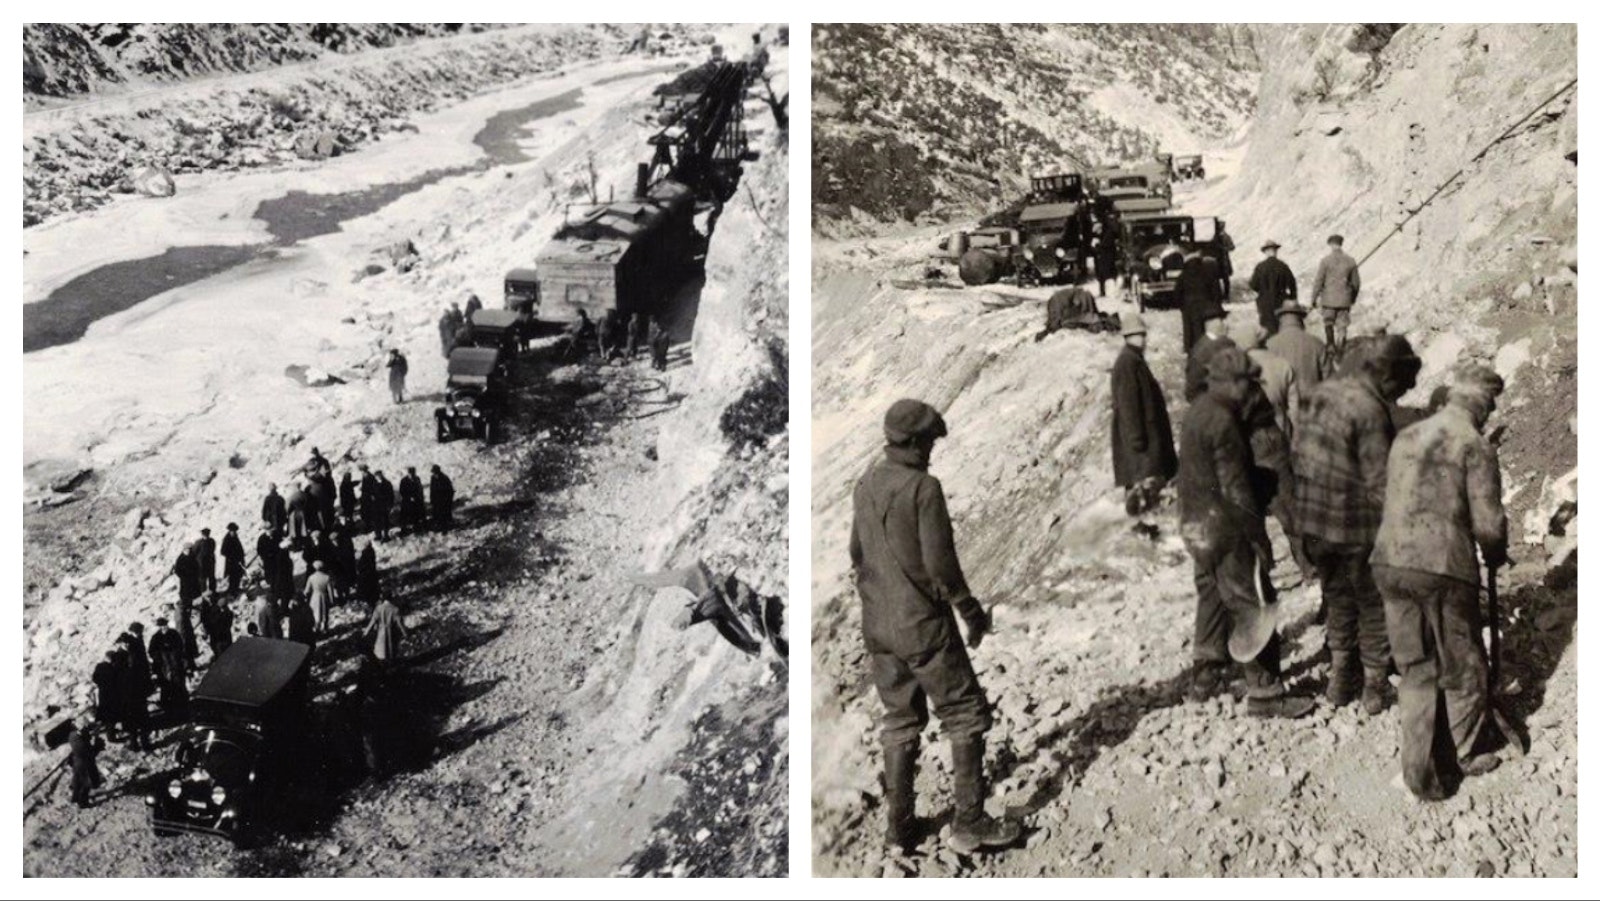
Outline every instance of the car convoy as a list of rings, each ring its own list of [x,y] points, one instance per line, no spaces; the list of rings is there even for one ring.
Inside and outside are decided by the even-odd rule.
[[[1214,256],[1225,252],[1224,225],[1219,219],[1179,214],[1173,210],[1173,182],[1205,178],[1202,156],[1159,154],[1149,162],[1032,177],[1028,194],[1018,203],[982,219],[977,228],[958,231],[939,240],[939,257],[956,262],[963,285],[982,286],[1009,279],[1020,286],[1080,283],[1096,269],[1096,260],[1114,263],[1128,298],[1143,308],[1171,303],[1174,283],[1185,254],[1193,249]]]

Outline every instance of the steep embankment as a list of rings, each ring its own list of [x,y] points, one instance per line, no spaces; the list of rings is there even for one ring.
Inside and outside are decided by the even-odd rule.
[[[287,482],[315,445],[342,471],[361,461],[392,474],[436,461],[456,480],[460,528],[378,545],[383,579],[411,620],[395,738],[396,772],[387,780],[320,794],[280,836],[252,852],[222,856],[203,839],[152,840],[138,795],[169,761],[115,747],[102,758],[116,794],[86,814],[68,806],[59,781],[30,798],[24,863],[30,873],[599,875],[614,871],[776,875],[786,868],[786,670],[771,656],[747,658],[705,625],[684,628],[682,593],[642,591],[629,577],[698,558],[786,601],[786,417],[724,426],[724,411],[782,384],[786,314],[786,145],[759,101],[746,112],[762,155],[718,223],[704,290],[690,285],[673,324],[677,342],[666,374],[633,366],[561,365],[546,348],[517,362],[505,442],[435,442],[432,415],[445,372],[435,323],[442,306],[473,291],[495,307],[505,270],[528,261],[591,183],[626,191],[652,132],[661,62],[625,55],[418,118],[421,134],[307,171],[197,174],[191,191],[145,206],[186,236],[217,218],[214,194],[242,194],[223,218],[249,218],[260,198],[350,191],[403,156],[415,170],[452,166],[451,173],[246,264],[97,322],[84,338],[26,356],[28,439],[78,454],[64,468],[93,467],[61,504],[28,511],[24,736],[88,705],[88,669],[126,623],[163,613],[174,592],[167,568],[201,526],[238,521],[250,535],[266,481]],[[344,608],[313,661],[321,714],[347,682],[361,650],[361,609]],[[33,233],[39,261],[56,260],[48,242],[111,240],[132,203],[51,224]],[[525,152],[511,161],[476,167],[485,123],[543,106],[553,97],[572,101],[503,135]],[[411,403],[390,404],[381,362],[391,346],[410,357]],[[30,745],[25,772],[32,783],[55,761]],[[387,249],[405,241],[416,258],[398,267]],[[786,51],[774,50],[775,85],[785,90]]]
[[[152,171],[170,173],[248,169],[332,156],[412,128],[411,118],[491,89],[500,88],[626,47],[624,30],[615,26],[543,25],[418,40],[404,45],[350,54],[304,54],[305,64],[273,68],[265,47],[300,48],[307,38],[289,34],[279,43],[250,30],[160,32],[160,55],[194,61],[184,70],[167,61],[156,66],[164,74],[240,71],[246,73],[225,80],[176,83],[151,91],[118,93],[61,109],[33,111],[24,118],[24,228],[68,212],[98,208],[122,194],[161,189]],[[29,50],[41,55],[69,53],[79,32],[42,26]],[[303,57],[287,49],[278,61],[286,63]],[[63,70],[82,71],[82,62],[62,63]]]
[[[1450,205],[1397,255],[1390,245],[1368,265],[1358,332],[1384,322],[1411,335],[1427,361],[1415,404],[1466,354],[1494,359],[1512,382],[1500,416],[1507,428],[1502,448],[1519,565],[1507,574],[1506,693],[1516,716],[1530,723],[1535,749],[1440,805],[1417,806],[1399,785],[1395,719],[1324,708],[1296,724],[1249,721],[1234,700],[1184,703],[1194,591],[1170,506],[1158,518],[1162,536],[1150,543],[1131,534],[1110,474],[1108,372],[1118,340],[1068,331],[1034,344],[1048,290],[898,288],[923,276],[925,237],[820,242],[815,274],[814,790],[816,863],[822,872],[1015,875],[1309,875],[1570,874],[1576,870],[1575,589],[1575,508],[1558,510],[1575,482],[1575,433],[1575,269],[1561,262],[1572,246],[1575,166],[1565,158],[1560,115],[1486,155],[1482,174],[1445,195]],[[947,492],[969,581],[996,610],[997,632],[974,657],[998,716],[989,754],[999,800],[1030,825],[1026,847],[984,859],[963,859],[930,843],[919,859],[888,864],[874,851],[881,820],[873,697],[858,634],[859,605],[846,577],[850,486],[876,451],[882,409],[909,394],[944,408],[953,430],[932,460]],[[1471,29],[1406,26],[1388,47],[1388,75],[1343,99],[1341,135],[1308,127],[1329,116],[1291,101],[1309,45],[1342,54],[1344,36],[1315,27],[1259,29],[1263,68],[1260,106],[1241,173],[1189,199],[1195,208],[1226,217],[1245,248],[1267,235],[1301,250],[1288,258],[1308,278],[1323,234],[1340,229],[1359,253],[1391,219],[1366,207],[1403,180],[1386,169],[1402,153],[1415,115],[1435,129],[1491,137],[1566,81],[1575,61],[1571,29],[1484,28],[1465,54]],[[1275,581],[1285,589],[1286,672],[1297,689],[1323,689],[1322,628],[1311,623],[1318,592],[1299,585],[1280,543]],[[1183,412],[1177,314],[1151,313],[1151,361],[1177,421]],[[949,809],[948,752],[930,742],[919,783],[922,814]],[[1441,181],[1457,160],[1436,149]],[[1458,139],[1451,146],[1462,156],[1477,148]],[[1254,315],[1243,296],[1232,316]]]
[[[23,25],[23,97],[25,105],[37,105],[90,92],[172,82],[210,74],[247,72],[344,53],[394,46],[420,38],[469,33],[500,26],[480,24],[400,23],[40,23]]]
[[[932,220],[983,211],[1025,189],[1030,175],[1146,158],[1155,151],[1198,151],[1233,135],[1251,110],[1256,66],[1250,31],[1240,26],[1182,25],[887,25],[819,25],[814,38],[817,74],[814,107],[813,199],[818,223],[831,234],[857,219],[856,233],[871,232],[870,222]]]

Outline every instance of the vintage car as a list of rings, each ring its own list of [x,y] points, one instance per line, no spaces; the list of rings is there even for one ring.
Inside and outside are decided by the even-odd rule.
[[[444,442],[460,435],[471,435],[491,444],[499,437],[503,409],[505,372],[500,351],[492,347],[458,347],[452,351],[447,364],[447,381],[445,403],[435,410],[437,441]]]
[[[504,309],[515,311],[528,319],[536,319],[539,313],[540,293],[538,274],[535,269],[518,267],[507,272],[504,279]]]
[[[527,334],[521,314],[513,310],[501,310],[482,308],[472,313],[472,344],[480,348],[492,348],[500,351],[504,360],[514,358],[521,346],[525,343]]]
[[[1156,215],[1127,217],[1121,220],[1120,242],[1124,277],[1141,310],[1150,307],[1175,303],[1175,282],[1183,267],[1185,254],[1194,248],[1212,257],[1218,257],[1218,219],[1207,217]]]
[[[319,759],[314,749],[304,748],[310,734],[308,688],[311,647],[301,642],[246,636],[232,643],[212,664],[190,700],[190,722],[180,731],[176,753],[177,770],[165,785],[157,783],[145,800],[156,835],[190,832],[227,837],[239,845],[248,845],[270,816],[269,801],[284,798],[304,761]]]
[[[1174,164],[1174,178],[1178,180],[1202,180],[1206,178],[1202,155],[1185,155],[1176,157]]]
[[[946,258],[957,262],[962,281],[968,285],[985,285],[1015,275],[1014,260],[1020,256],[1021,232],[1015,227],[989,226],[967,231],[958,231],[941,239],[939,245],[941,254]]]

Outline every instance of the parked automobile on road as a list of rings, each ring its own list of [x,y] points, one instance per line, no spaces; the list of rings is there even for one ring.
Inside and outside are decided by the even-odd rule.
[[[451,353],[447,366],[446,402],[435,410],[437,441],[444,442],[464,434],[478,438],[485,443],[492,443],[500,437],[501,417],[503,413],[505,373],[500,350],[490,347],[458,347]]]
[[[191,721],[180,731],[176,753],[177,769],[170,780],[155,787],[145,799],[156,835],[190,832],[226,837],[240,845],[248,844],[263,825],[273,799],[282,799],[307,762],[324,759],[310,744],[308,692],[311,647],[300,642],[247,636],[234,642],[213,662],[190,700]]]

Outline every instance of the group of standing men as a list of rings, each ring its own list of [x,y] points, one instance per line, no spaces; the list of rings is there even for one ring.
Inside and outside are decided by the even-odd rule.
[[[1462,369],[1438,406],[1422,412],[1398,405],[1415,384],[1422,365],[1403,336],[1379,335],[1348,342],[1349,310],[1359,290],[1359,274],[1334,235],[1312,299],[1324,308],[1331,348],[1306,332],[1293,278],[1269,241],[1251,282],[1260,303],[1274,303],[1272,323],[1250,322],[1228,332],[1222,299],[1205,289],[1184,310],[1187,408],[1176,447],[1162,387],[1144,359],[1148,330],[1138,313],[1121,320],[1125,344],[1112,370],[1112,463],[1131,516],[1154,508],[1164,487],[1176,478],[1181,536],[1193,560],[1197,601],[1190,697],[1199,701],[1227,689],[1231,664],[1242,664],[1249,715],[1297,719],[1316,707],[1312,699],[1289,694],[1283,682],[1267,515],[1279,519],[1305,576],[1322,583],[1330,659],[1326,698],[1335,707],[1359,700],[1369,716],[1387,709],[1390,662],[1399,669],[1403,772],[1407,787],[1424,800],[1444,798],[1441,764],[1473,776],[1499,764],[1480,744],[1487,707],[1486,664],[1478,629],[1479,550],[1490,572],[1505,562],[1507,536],[1496,450],[1482,432],[1504,382],[1481,365]],[[931,707],[952,744],[955,804],[950,844],[963,853],[1016,841],[1018,825],[984,813],[983,747],[991,710],[967,655],[990,630],[989,615],[967,585],[958,560],[941,484],[928,471],[933,444],[948,433],[942,414],[922,401],[900,400],[885,414],[885,452],[856,485],[850,549],[872,677],[885,710],[881,724],[888,848],[911,853],[923,837],[914,814],[915,761]],[[1441,693],[1454,755],[1434,754]]]
[[[1273,330],[1258,322],[1238,324],[1226,335],[1220,305],[1184,312],[1202,322],[1205,331],[1188,350],[1185,395],[1190,402],[1175,455],[1163,395],[1143,359],[1144,327],[1136,316],[1124,325],[1128,343],[1113,372],[1113,456],[1119,485],[1141,500],[1176,476],[1182,536],[1194,562],[1198,598],[1191,697],[1206,698],[1225,686],[1228,665],[1243,664],[1251,715],[1297,717],[1314,708],[1310,699],[1289,696],[1282,683],[1266,516],[1278,518],[1305,577],[1321,582],[1330,659],[1325,699],[1336,707],[1359,701],[1366,714],[1379,715],[1391,704],[1390,666],[1401,674],[1400,707],[1405,782],[1422,799],[1444,797],[1438,764],[1457,764],[1467,776],[1489,771],[1500,762],[1479,743],[1487,705],[1487,669],[1476,623],[1480,555],[1491,576],[1506,560],[1507,533],[1497,453],[1482,431],[1505,384],[1484,366],[1466,366],[1426,410],[1398,403],[1416,384],[1422,363],[1404,337],[1384,334],[1349,340],[1349,314],[1360,289],[1359,271],[1335,234],[1319,267],[1312,303],[1322,307],[1328,346],[1305,332],[1293,276],[1270,240],[1251,280],[1261,314],[1275,302]],[[1431,752],[1441,687],[1455,759],[1441,761]]]

